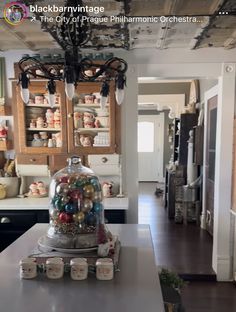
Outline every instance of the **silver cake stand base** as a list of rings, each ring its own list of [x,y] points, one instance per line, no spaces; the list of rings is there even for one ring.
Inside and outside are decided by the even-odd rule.
[[[49,237],[45,235],[39,238],[38,243],[40,250],[45,251],[43,252],[57,251],[65,253],[81,253],[93,251],[97,249],[97,240],[95,235],[94,234],[90,234],[80,235],[74,237],[62,235],[58,234],[53,237]]]

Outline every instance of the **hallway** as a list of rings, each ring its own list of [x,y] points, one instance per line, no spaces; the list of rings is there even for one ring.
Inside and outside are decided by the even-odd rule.
[[[184,224],[177,224],[172,220],[168,219],[166,210],[163,206],[162,196],[156,198],[155,193],[156,183],[139,183],[139,224],[149,224],[151,229],[155,253],[156,262],[158,266],[167,267],[173,270],[179,274],[190,278],[196,275],[201,275],[201,278],[214,279],[215,275],[211,265],[212,259],[212,238],[206,231],[201,229],[194,224],[182,225]],[[162,184],[160,187],[163,188]]]
[[[166,210],[163,208],[162,196],[156,198],[155,193],[156,183],[139,183],[139,224],[149,224],[151,229],[156,261],[158,267],[165,267],[176,272],[182,277],[189,281],[183,289],[181,293],[184,307],[186,312],[227,312],[236,311],[236,298],[235,293],[236,289],[232,282],[223,283],[215,282],[215,274],[211,267],[211,261],[212,239],[210,235],[205,231],[195,226],[195,224],[189,224],[186,226],[179,224],[175,224],[173,220],[168,219]]]

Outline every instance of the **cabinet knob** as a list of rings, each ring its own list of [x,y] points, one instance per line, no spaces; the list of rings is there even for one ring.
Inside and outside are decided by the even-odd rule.
[[[107,157],[102,157],[102,162],[105,163],[109,160],[108,159]]]
[[[11,220],[7,217],[2,217],[0,221],[1,224],[6,223],[11,223]]]
[[[30,158],[30,162],[35,162],[37,160],[34,158]]]
[[[72,118],[73,117],[73,113],[69,113],[67,116],[68,118]]]

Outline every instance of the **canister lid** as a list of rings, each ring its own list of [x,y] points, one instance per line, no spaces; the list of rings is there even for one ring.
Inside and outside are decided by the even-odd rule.
[[[87,264],[87,259],[85,258],[72,258],[70,261],[70,265],[76,265],[83,264]]]
[[[98,260],[97,258],[96,265],[102,265],[106,266],[104,265],[108,266],[106,265],[113,266],[113,262],[111,258],[99,258]]]

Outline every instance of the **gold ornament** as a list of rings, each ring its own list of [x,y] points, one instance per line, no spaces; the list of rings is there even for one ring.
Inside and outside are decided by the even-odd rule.
[[[87,213],[93,208],[93,204],[92,200],[91,200],[87,198],[85,198],[82,204],[82,209],[81,207],[82,212]]]
[[[82,223],[84,220],[85,216],[83,212],[82,211],[73,215],[73,220],[78,223]]]
[[[87,197],[92,197],[94,193],[94,187],[90,184],[86,185],[85,185],[83,189],[84,193],[84,196]]]

